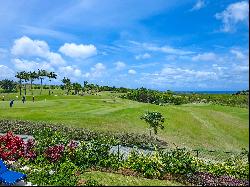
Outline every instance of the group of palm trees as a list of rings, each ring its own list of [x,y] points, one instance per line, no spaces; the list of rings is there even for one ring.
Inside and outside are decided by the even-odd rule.
[[[41,86],[40,95],[41,95],[43,87],[42,85],[43,81],[46,77],[50,79],[49,80],[51,83],[51,79],[55,79],[57,78],[57,74],[56,76],[55,72],[49,72],[45,70],[42,70],[38,69],[38,72],[34,71],[33,72],[31,71],[27,72],[25,71],[17,72],[15,76],[15,77],[19,79],[19,83],[20,95],[22,95],[22,84],[23,80],[25,82],[24,87],[24,93],[26,96],[26,86],[28,81],[30,81],[30,88],[33,94],[32,84],[36,79],[40,79]],[[50,84],[49,87],[49,96],[51,93]]]

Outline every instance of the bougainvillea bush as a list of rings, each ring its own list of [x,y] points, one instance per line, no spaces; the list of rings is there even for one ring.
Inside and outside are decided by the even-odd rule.
[[[10,131],[5,135],[0,136],[0,158],[4,160],[7,160],[14,161],[22,157],[29,159],[34,159],[36,156],[36,154],[34,150],[35,141],[32,139],[30,139],[26,142],[23,141],[20,137],[16,136]]]

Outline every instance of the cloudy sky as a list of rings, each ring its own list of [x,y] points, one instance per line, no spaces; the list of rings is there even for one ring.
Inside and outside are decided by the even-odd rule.
[[[59,76],[54,83],[59,84],[63,77],[69,77],[72,81],[82,83],[86,80],[92,83],[103,85],[130,87],[130,88],[145,87],[154,89],[179,91],[184,90],[237,90],[248,89],[249,59],[249,2],[233,0],[186,0],[182,1],[176,0],[52,0],[0,0],[0,79],[6,78],[13,79],[16,72],[23,70],[27,71],[41,69],[56,72]]]

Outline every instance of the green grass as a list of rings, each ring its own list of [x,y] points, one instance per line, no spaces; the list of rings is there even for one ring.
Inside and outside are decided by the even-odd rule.
[[[159,130],[158,136],[162,139],[166,141],[172,146],[175,144],[181,147],[193,148],[201,148],[213,150],[239,151],[243,148],[249,148],[249,122],[248,117],[249,113],[248,109],[244,108],[233,107],[214,105],[198,105],[193,104],[178,106],[168,105],[170,106],[161,106],[137,102],[118,98],[114,101],[110,93],[106,92],[99,95],[73,96],[72,95],[66,96],[63,92],[58,90],[57,92],[58,96],[51,96],[45,95],[39,96],[35,96],[36,102],[32,102],[31,96],[26,97],[28,101],[24,104],[19,99],[14,102],[13,108],[9,107],[9,100],[19,94],[5,94],[6,101],[0,101],[0,118],[11,119],[16,119],[38,121],[44,121],[62,124],[70,126],[83,127],[93,130],[110,131],[119,131],[139,133],[145,133],[149,134],[148,126],[144,121],[140,120],[140,116],[147,110],[154,111],[158,111],[162,113],[166,119],[165,130]]]
[[[125,176],[121,174],[107,173],[105,172],[94,171],[90,172],[86,172],[80,177],[84,180],[91,180],[89,179],[95,180],[99,183],[106,186],[182,186],[184,185],[176,182],[164,180],[150,179],[141,178],[137,177],[129,176]]]

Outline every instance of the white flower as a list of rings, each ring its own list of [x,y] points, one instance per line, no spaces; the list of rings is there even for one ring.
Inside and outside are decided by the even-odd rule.
[[[23,170],[27,170],[31,169],[27,166],[25,166],[19,169]]]
[[[51,170],[49,172],[50,176],[51,175],[55,173],[55,171]]]
[[[32,183],[31,182],[27,182],[25,186],[32,186]]]

